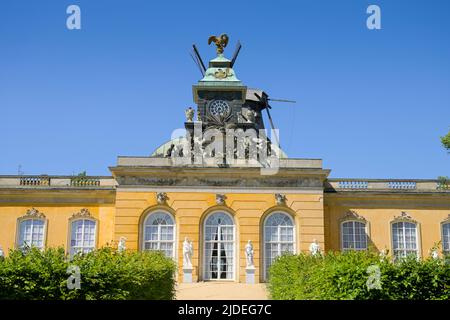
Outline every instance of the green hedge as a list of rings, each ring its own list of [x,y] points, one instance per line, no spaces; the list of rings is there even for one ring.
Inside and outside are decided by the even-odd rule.
[[[269,289],[272,299],[295,300],[318,299],[323,300],[360,299],[388,299],[401,300],[450,299],[450,264],[441,259],[433,259],[419,260],[413,257],[405,259],[401,262],[393,263],[388,259],[381,259],[376,253],[351,251],[343,253],[331,253],[316,257],[304,254],[294,255],[284,255],[278,258],[270,268]],[[378,265],[381,274],[380,281],[381,289],[368,289],[367,283],[369,276],[366,269],[372,265]]]
[[[107,247],[82,255],[78,255],[69,260],[63,248],[51,248],[42,251],[34,248],[25,253],[18,250],[12,250],[6,258],[0,260],[0,299],[35,299],[90,300],[94,299],[103,300],[130,299],[173,299],[175,294],[175,283],[174,274],[176,269],[174,261],[157,252],[125,252],[119,253],[114,249]],[[80,289],[68,289],[67,280],[70,276],[67,272],[68,266],[79,266],[81,276]]]

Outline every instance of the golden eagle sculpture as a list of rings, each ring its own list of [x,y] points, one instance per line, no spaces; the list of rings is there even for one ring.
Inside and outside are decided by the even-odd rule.
[[[217,48],[217,52],[218,54],[222,54],[224,50],[225,47],[227,46],[229,37],[228,36],[227,34],[221,34],[219,37],[215,36],[210,36],[208,40],[208,45],[210,45],[213,41]]]

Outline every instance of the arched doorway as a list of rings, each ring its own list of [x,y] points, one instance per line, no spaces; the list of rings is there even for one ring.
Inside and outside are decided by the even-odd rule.
[[[203,280],[234,280],[235,276],[235,225],[232,216],[225,212],[215,212],[208,215],[204,222],[203,235]]]

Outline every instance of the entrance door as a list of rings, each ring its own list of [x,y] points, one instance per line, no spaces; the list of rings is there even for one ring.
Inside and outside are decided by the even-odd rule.
[[[207,217],[204,224],[204,263],[203,268],[204,272],[203,276],[204,280],[234,280],[234,253],[235,226],[232,217],[228,214],[224,212],[216,212]]]

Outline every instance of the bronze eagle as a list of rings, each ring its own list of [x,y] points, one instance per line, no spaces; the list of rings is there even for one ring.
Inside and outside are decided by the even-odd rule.
[[[227,34],[221,34],[219,37],[215,36],[210,36],[208,40],[208,45],[210,45],[213,41],[217,48],[217,52],[218,54],[222,54],[224,50],[225,47],[227,46],[229,37],[228,36]]]

